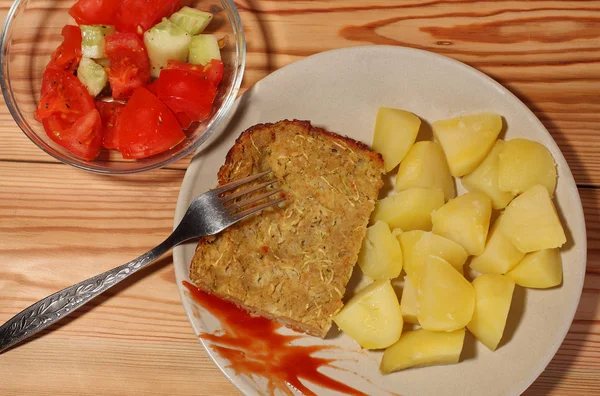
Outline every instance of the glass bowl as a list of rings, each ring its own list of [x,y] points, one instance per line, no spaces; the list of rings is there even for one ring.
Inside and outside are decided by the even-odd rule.
[[[201,123],[194,125],[186,131],[186,139],[168,151],[140,160],[124,160],[118,151],[103,149],[95,160],[87,161],[76,157],[52,141],[46,134],[41,124],[33,116],[38,102],[43,72],[54,49],[62,42],[61,30],[65,24],[77,24],[67,12],[76,0],[16,0],[8,12],[1,39],[0,66],[1,79],[0,83],[7,107],[17,124],[29,139],[48,154],[65,163],[89,171],[108,174],[120,174],[140,172],[165,166],[193,152],[219,133],[236,98],[243,76],[245,61],[245,41],[242,24],[234,2],[230,0],[202,0],[192,3],[192,7],[213,13],[214,17],[206,32],[216,34],[218,38],[225,39],[226,44],[221,53],[225,68],[223,77],[209,118]]]

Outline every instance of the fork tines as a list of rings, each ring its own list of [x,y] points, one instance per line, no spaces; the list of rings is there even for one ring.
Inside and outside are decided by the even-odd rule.
[[[269,170],[265,171],[239,179],[233,181],[222,186],[216,188],[211,191],[218,194],[233,190],[234,188],[253,181],[258,179],[271,173],[273,171]]]
[[[273,186],[277,181],[276,179],[269,180],[241,189],[230,194],[224,194],[237,188],[266,176],[271,175],[272,171],[265,171],[240,179],[219,187],[213,191],[217,193],[221,202],[230,215],[237,219],[243,218],[272,206],[279,204],[285,200],[284,196],[275,197],[275,199],[268,199],[281,192],[281,188],[277,187],[267,190],[269,186]],[[267,191],[259,194],[249,195],[253,193],[259,193],[261,189]],[[240,199],[237,203],[235,199]]]
[[[245,210],[232,214],[232,215],[236,220],[240,220],[251,215],[261,211],[269,207],[277,205],[285,200],[285,196],[270,200],[262,204],[255,206],[253,206]]]

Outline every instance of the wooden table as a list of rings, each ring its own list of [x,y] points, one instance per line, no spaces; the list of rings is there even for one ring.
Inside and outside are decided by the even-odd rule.
[[[248,50],[244,89],[282,66],[315,53],[340,47],[371,44],[403,45],[438,52],[470,64],[496,79],[523,100],[540,118],[560,146],[576,178],[585,210],[589,245],[588,269],[582,297],[570,332],[552,362],[527,393],[533,395],[568,395],[599,394],[600,385],[600,252],[596,244],[600,238],[600,136],[600,1],[464,1],[390,0],[268,1],[242,0],[238,4],[247,35]],[[47,294],[127,261],[159,243],[171,230],[176,200],[189,158],[161,170],[132,176],[110,177],[91,174],[60,164],[33,145],[15,125],[4,104],[0,109],[0,323]],[[0,356],[0,395],[154,395],[225,395],[237,392],[208,358],[191,329],[182,308],[175,283],[170,255],[153,267],[133,277],[26,344]],[[5,15],[12,1],[0,0],[0,9]]]

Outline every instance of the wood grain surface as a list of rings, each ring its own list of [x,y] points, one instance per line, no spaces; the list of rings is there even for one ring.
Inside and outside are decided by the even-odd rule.
[[[589,247],[587,272],[582,298],[569,334],[550,365],[525,394],[532,395],[598,395],[600,390],[600,139],[597,135],[600,122],[600,1],[489,0],[396,1],[388,0],[270,1],[244,0],[237,2],[245,29],[248,51],[243,90],[280,67],[314,53],[342,47],[371,44],[401,45],[429,50],[455,58],[481,70],[505,85],[534,111],[560,146],[578,182],[586,217]],[[161,170],[130,176],[111,177],[89,174],[64,165],[42,152],[23,135],[2,103],[0,107],[0,323],[37,300],[57,290],[132,259],[160,242],[171,230],[176,200],[189,157]],[[193,334],[180,302],[169,255],[158,263],[128,280],[38,336],[0,357],[0,395],[231,395],[238,393],[212,363]],[[4,19],[12,1],[0,0],[0,13]]]

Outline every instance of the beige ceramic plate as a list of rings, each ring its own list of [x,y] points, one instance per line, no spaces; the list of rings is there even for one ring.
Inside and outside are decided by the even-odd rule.
[[[342,359],[334,365],[358,372],[360,376],[344,371],[325,368],[324,372],[371,395],[387,394],[386,389],[404,395],[516,395],[526,389],[544,369],[564,339],[574,315],[581,294],[586,262],[586,233],[581,203],[573,177],[563,156],[550,135],[529,109],[507,90],[487,76],[461,63],[442,56],[418,50],[385,46],[364,46],[331,51],[312,56],[282,68],[258,83],[238,100],[234,114],[227,128],[215,142],[197,155],[190,165],[184,180],[178,202],[175,223],[179,220],[193,197],[215,186],[217,171],[224,161],[226,153],[241,132],[254,124],[289,119],[310,120],[313,124],[370,144],[377,110],[380,105],[410,110],[429,122],[462,114],[486,111],[498,113],[505,118],[508,126],[505,138],[525,137],[543,143],[552,153],[558,165],[559,179],[555,197],[570,239],[562,253],[564,268],[564,281],[561,287],[550,290],[525,290],[517,287],[503,344],[494,354],[468,336],[460,363],[455,365],[412,369],[384,376],[378,373],[379,352],[359,352],[358,345],[345,335],[324,341],[307,336],[301,343],[332,343],[349,352],[330,352],[329,356]],[[206,313],[197,318],[198,308],[181,285],[188,277],[189,264],[194,253],[194,244],[189,244],[175,249],[174,257],[176,276],[185,309],[195,332],[211,332],[219,328],[218,320]],[[230,380],[245,394],[266,393],[266,380],[239,376],[226,367],[228,363],[207,348],[208,352]],[[309,384],[318,395],[330,393]]]

